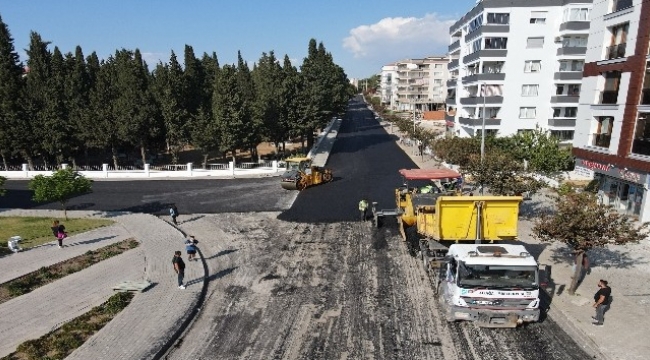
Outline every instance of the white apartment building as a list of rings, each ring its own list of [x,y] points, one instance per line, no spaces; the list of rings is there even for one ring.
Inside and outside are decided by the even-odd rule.
[[[466,137],[480,134],[485,113],[486,132],[500,136],[507,136],[521,131],[538,127],[545,129],[567,142],[573,140],[585,56],[589,31],[590,12],[593,0],[482,0],[450,28],[449,71],[446,124],[448,133]]]
[[[591,25],[575,135],[573,153],[576,158],[576,171],[599,180],[599,196],[601,201],[643,221],[650,221],[650,201],[647,197],[650,180],[650,0],[596,0],[591,15]]]
[[[392,63],[383,66],[381,70],[380,79],[381,102],[386,105],[393,110],[395,107],[395,103],[397,100],[397,63]]]
[[[391,109],[398,111],[411,111],[415,109],[425,111],[435,110],[440,107],[444,106],[447,91],[446,84],[448,77],[447,65],[448,61],[447,56],[432,56],[421,59],[408,59],[389,64],[382,67],[381,81],[382,97],[382,102],[389,105]]]

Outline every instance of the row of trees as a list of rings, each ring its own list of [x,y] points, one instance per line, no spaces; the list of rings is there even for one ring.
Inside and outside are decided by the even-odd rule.
[[[299,69],[293,66],[287,55],[279,62],[273,51],[263,54],[251,70],[238,52],[238,63],[220,66],[216,53],[196,57],[191,46],[185,45],[182,67],[173,50],[168,63],[159,63],[150,71],[139,50],[120,49],[103,61],[93,52],[86,58],[78,45],[73,53],[63,54],[58,47],[48,51],[49,44],[36,32],[31,32],[26,71],[17,54],[8,27],[0,19],[0,151],[5,169],[12,158],[18,158],[33,167],[35,159],[45,162],[76,162],[83,157],[87,159],[89,152],[109,153],[116,168],[120,153],[139,152],[143,163],[147,163],[147,155],[165,150],[171,153],[173,162],[178,161],[179,152],[189,145],[202,150],[204,165],[211,152],[231,153],[234,159],[237,150],[253,150],[262,141],[273,141],[278,149],[283,142],[293,137],[306,138],[308,147],[312,145],[314,132],[325,125],[332,117],[344,112],[353,90],[342,68],[334,63],[332,56],[322,44],[311,38],[308,47],[308,54]]]

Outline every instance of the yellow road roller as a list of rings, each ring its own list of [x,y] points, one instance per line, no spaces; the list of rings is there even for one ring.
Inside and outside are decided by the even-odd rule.
[[[290,158],[285,160],[286,166],[285,171],[281,177],[281,187],[287,190],[303,190],[311,186],[333,181],[333,175],[331,170],[323,167],[313,165],[310,158],[304,157],[298,157],[296,158]]]

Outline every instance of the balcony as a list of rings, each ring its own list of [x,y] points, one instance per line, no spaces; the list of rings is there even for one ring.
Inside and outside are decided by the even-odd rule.
[[[551,103],[578,103],[579,101],[579,96],[575,96],[562,95],[558,96],[552,96],[551,99]]]
[[[475,74],[466,76],[461,79],[463,84],[467,83],[483,81],[501,81],[505,80],[505,73],[478,73],[480,74]]]
[[[448,105],[454,105],[454,106],[456,105],[456,101],[455,97],[449,97],[445,99],[445,103]]]
[[[562,47],[557,49],[557,53],[556,54],[557,56],[568,55],[585,55],[586,53],[587,48],[585,47]]]
[[[607,148],[609,148],[611,139],[611,134],[592,134],[591,145],[592,146]]]
[[[618,94],[618,90],[607,90],[601,92],[599,98],[599,104],[605,104],[609,105],[613,104],[617,104]]]
[[[458,122],[462,125],[475,127],[480,126],[478,127],[482,126],[483,120],[482,118],[474,118],[460,117]],[[493,118],[486,118],[485,121],[485,125],[488,126],[499,126],[501,122],[501,119]]]
[[[455,117],[456,116],[452,115],[446,113],[445,116],[446,123],[447,122],[449,122],[454,123]]]
[[[633,0],[615,0],[612,9],[612,13],[620,11],[626,9],[631,8],[633,5]]]
[[[554,73],[554,80],[582,80],[583,76],[583,72],[581,71],[565,71],[561,72],[558,72]]]
[[[452,70],[453,69],[458,68],[459,64],[459,59],[457,59],[450,61],[448,64],[448,70]]]
[[[482,103],[489,104],[502,104],[503,102],[503,97],[501,96],[489,96],[485,97],[477,96],[472,96],[468,97],[460,98],[460,103],[463,105],[471,105],[484,104]]]
[[[463,57],[463,62],[466,64],[473,61],[477,60],[481,58],[489,58],[491,57],[502,58],[507,56],[507,49],[483,49],[485,50],[480,50],[468,55]]]
[[[571,21],[563,23],[560,26],[560,31],[588,31],[590,28],[590,22],[586,21]]]
[[[454,87],[457,85],[457,79],[450,79],[446,81],[446,84],[447,88]]]
[[[576,123],[576,119],[556,118],[550,118],[552,119],[548,119],[548,126],[557,127],[575,127]]]
[[[460,49],[460,40],[458,40],[449,45],[448,50],[449,53],[455,52],[456,50]]]
[[[478,29],[469,34],[464,37],[464,41],[467,42],[478,38],[482,36],[486,33],[510,33],[510,26],[507,24],[484,24]]]
[[[625,57],[626,47],[626,43],[623,43],[611,46],[610,46],[606,48],[606,60],[610,60],[614,59],[623,58]]]

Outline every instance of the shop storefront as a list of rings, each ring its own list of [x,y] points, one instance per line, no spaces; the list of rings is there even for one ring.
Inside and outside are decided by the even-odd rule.
[[[648,174],[643,172],[618,167],[612,164],[604,164],[593,161],[579,159],[576,163],[576,167],[584,168],[594,172],[594,179],[599,180],[599,187],[598,194],[600,202],[606,205],[610,205],[622,213],[628,214],[644,221],[650,216],[650,210],[644,214],[644,202],[647,189]]]

